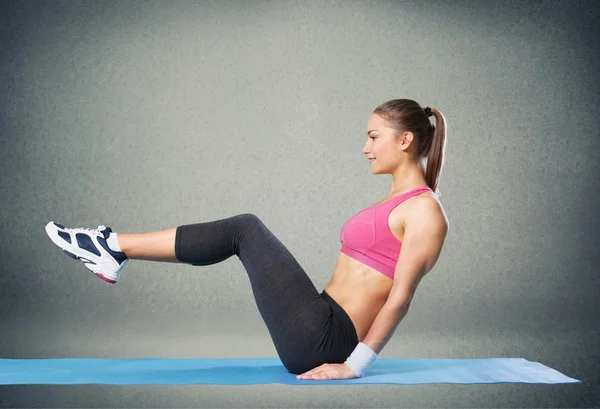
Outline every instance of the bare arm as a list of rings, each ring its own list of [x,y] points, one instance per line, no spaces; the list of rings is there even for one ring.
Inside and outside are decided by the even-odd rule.
[[[423,202],[414,207],[414,211],[406,217],[405,229],[401,251],[395,270],[393,286],[386,302],[378,314],[363,342],[378,355],[391,338],[400,322],[407,313],[412,299],[419,283],[426,273],[432,269],[439,257],[448,229],[448,221],[438,201],[428,197],[424,197]]]

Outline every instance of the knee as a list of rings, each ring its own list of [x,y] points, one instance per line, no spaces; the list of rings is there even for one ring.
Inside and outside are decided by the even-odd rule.
[[[250,213],[244,213],[233,217],[237,223],[245,229],[252,228],[262,225],[262,221],[259,218],[259,217],[254,214]]]
[[[259,217],[252,213],[243,213],[245,214],[240,214],[236,216],[234,216],[237,220],[245,224],[253,224],[261,221],[260,220]]]

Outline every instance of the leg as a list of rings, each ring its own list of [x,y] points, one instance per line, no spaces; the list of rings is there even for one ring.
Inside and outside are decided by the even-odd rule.
[[[175,245],[176,227],[164,230],[149,233],[131,234],[127,234],[117,233],[117,240],[121,249],[129,259],[134,259],[156,261],[171,262],[178,263],[175,253]]]
[[[71,257],[81,261],[100,278],[113,284],[118,281],[120,272],[130,258],[156,261],[179,262],[202,266],[214,264],[225,260],[234,255],[238,256],[247,272],[258,309],[268,329],[279,356],[287,369],[293,373],[300,373],[326,362],[344,362],[358,342],[354,325],[343,309],[324,292],[319,294],[308,276],[289,251],[257,217],[251,214],[243,214],[228,218],[210,222],[187,225],[155,232],[136,234],[117,234],[111,237],[111,229],[101,225],[98,229],[78,228],[67,228],[51,220],[45,228],[50,239]]]
[[[224,260],[234,255],[238,256],[247,272],[258,309],[268,329],[282,362],[290,372],[299,373],[312,368],[333,356],[347,357],[357,343],[349,336],[343,339],[346,335],[342,329],[332,333],[332,326],[338,325],[334,320],[331,306],[319,293],[306,273],[288,250],[257,217],[251,214],[244,214],[211,222],[179,226],[176,233],[175,250],[177,259],[185,263],[202,266],[213,264]],[[337,347],[338,351],[332,352]]]

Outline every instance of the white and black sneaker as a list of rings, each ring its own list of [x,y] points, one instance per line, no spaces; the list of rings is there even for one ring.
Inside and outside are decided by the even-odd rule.
[[[66,254],[75,259],[81,260],[85,265],[89,269],[97,276],[107,282],[113,284],[118,281],[120,273],[129,260],[124,252],[112,250],[107,244],[107,240],[112,232],[111,228],[101,225],[98,229],[78,228],[66,228],[62,225],[51,221],[45,227],[46,232],[52,241],[63,250]]]

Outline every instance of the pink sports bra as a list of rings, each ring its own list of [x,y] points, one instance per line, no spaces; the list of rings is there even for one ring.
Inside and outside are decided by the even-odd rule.
[[[409,198],[427,191],[433,191],[428,187],[421,187],[404,193],[387,201],[364,209],[349,219],[343,226],[340,234],[341,252],[358,261],[375,269],[388,277],[393,279],[396,265],[400,252],[402,244],[392,233],[388,224],[388,216],[395,207]]]

